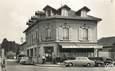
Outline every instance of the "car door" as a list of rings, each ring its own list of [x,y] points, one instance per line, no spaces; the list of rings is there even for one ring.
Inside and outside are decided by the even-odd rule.
[[[86,61],[84,58],[81,58],[80,61],[79,65],[80,63],[80,65],[84,65]]]
[[[80,58],[76,58],[76,65],[79,65],[77,66],[81,65],[81,61]]]

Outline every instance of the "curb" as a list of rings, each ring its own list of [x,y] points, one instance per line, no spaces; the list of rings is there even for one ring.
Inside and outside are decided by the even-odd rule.
[[[45,67],[61,67],[61,65],[57,65],[49,64],[36,64],[36,66]]]

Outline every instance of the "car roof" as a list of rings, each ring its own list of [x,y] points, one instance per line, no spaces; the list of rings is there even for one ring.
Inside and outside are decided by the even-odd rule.
[[[78,58],[88,58],[86,57],[75,57]]]
[[[90,59],[111,59],[113,58],[105,57],[87,57]]]

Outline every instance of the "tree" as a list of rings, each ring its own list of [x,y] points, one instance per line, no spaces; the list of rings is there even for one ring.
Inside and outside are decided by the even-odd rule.
[[[20,48],[18,46],[16,53],[16,58],[18,56],[20,52]]]
[[[18,52],[20,45],[16,43],[14,42],[16,41],[9,41],[5,38],[4,38],[1,45],[1,48],[4,48],[5,52],[5,54],[6,56],[8,52],[11,51],[15,53],[19,53]]]

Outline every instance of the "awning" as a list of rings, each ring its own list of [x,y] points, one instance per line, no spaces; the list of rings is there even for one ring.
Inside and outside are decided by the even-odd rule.
[[[65,45],[67,44],[61,44],[62,48],[98,48],[98,49],[103,47],[99,45],[77,45],[79,46],[76,45],[71,44],[73,45],[67,45],[69,44]]]

